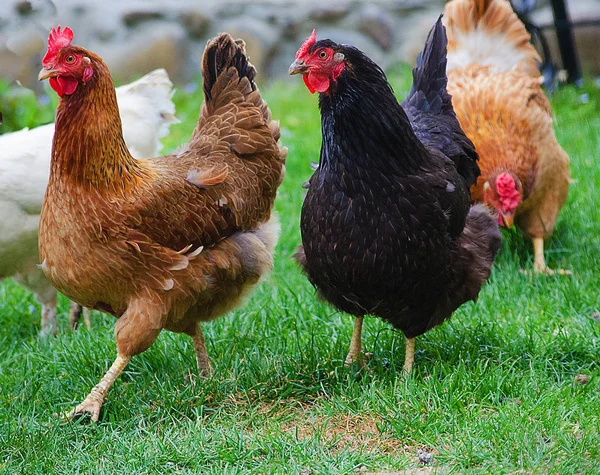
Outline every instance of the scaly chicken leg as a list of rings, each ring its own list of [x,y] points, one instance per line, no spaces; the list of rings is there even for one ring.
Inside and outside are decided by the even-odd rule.
[[[534,263],[533,268],[535,273],[547,275],[553,275],[557,274],[562,275],[571,275],[573,271],[562,269],[554,270],[550,268],[546,265],[544,253],[544,238],[533,238],[532,240],[534,248]]]
[[[371,358],[372,353],[362,353],[362,329],[364,317],[360,316],[361,317],[355,317],[352,337],[348,354],[345,360],[345,365],[349,367],[352,363],[357,362],[364,368],[366,367],[365,359]]]
[[[352,337],[348,354],[345,360],[345,365],[350,366],[354,362],[358,360],[360,355],[362,351],[362,332],[363,318],[365,318],[361,316],[359,317],[355,317]]]
[[[410,374],[414,363],[414,359],[415,343],[416,338],[405,338],[406,345],[405,348],[405,360],[403,370],[406,375]]]
[[[96,422],[99,418],[99,414],[106,395],[116,379],[123,371],[131,359],[131,356],[127,356],[119,354],[110,368],[101,380],[91,391],[84,401],[68,413],[64,415],[64,419],[71,420],[76,415],[90,412],[92,421]]]
[[[196,328],[196,333],[192,337],[194,349],[195,350],[199,373],[206,377],[212,375],[214,371],[213,369],[206,349],[204,336],[200,322],[198,322]]]

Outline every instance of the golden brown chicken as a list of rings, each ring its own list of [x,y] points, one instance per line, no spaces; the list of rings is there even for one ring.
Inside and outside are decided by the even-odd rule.
[[[200,323],[219,317],[237,305],[266,272],[271,269],[278,228],[271,211],[284,172],[285,150],[278,147],[279,129],[254,83],[255,70],[245,56],[243,42],[223,33],[208,44],[202,61],[205,99],[198,123],[189,142],[177,154],[148,160],[133,160],[123,139],[113,83],[108,69],[99,56],[71,44],[72,30],[52,30],[39,79],[50,78],[50,85],[61,97],[57,112],[50,178],[40,221],[40,257],[45,275],[65,295],[84,306],[101,310],[116,316],[115,334],[118,355],[110,369],[85,400],[67,415],[89,412],[96,421],[106,393],[133,356],[149,348],[163,328],[191,335],[200,372],[206,374],[212,372]]]
[[[513,222],[534,242],[534,271],[547,274],[556,273],[546,265],[544,254],[544,242],[553,232],[558,214],[566,200],[570,181],[569,158],[558,143],[554,134],[550,104],[540,85],[542,81],[537,66],[539,56],[529,41],[530,37],[507,0],[453,0],[446,5],[445,22],[449,39],[448,52],[448,89],[452,96],[454,107],[462,128],[475,145],[480,161],[481,175],[471,190],[473,201],[482,201],[495,208],[499,215],[499,224],[512,227]],[[558,270],[562,274],[570,271]]]

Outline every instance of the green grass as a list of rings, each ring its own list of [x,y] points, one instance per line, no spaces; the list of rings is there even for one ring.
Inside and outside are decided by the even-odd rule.
[[[550,266],[573,269],[573,277],[527,277],[517,270],[532,265],[531,244],[518,234],[507,232],[489,284],[482,291],[478,303],[461,306],[452,320],[417,339],[416,365],[410,378],[400,376],[404,357],[404,337],[377,319],[368,318],[364,330],[364,348],[374,353],[368,372],[343,365],[352,330],[352,320],[315,299],[314,292],[291,258],[300,239],[298,225],[303,193],[300,185],[310,174],[310,161],[319,159],[320,127],[316,96],[309,96],[299,80],[292,85],[277,84],[262,88],[275,117],[282,119],[282,140],[289,148],[287,172],[276,206],[283,223],[274,272],[245,307],[204,327],[215,376],[205,381],[196,376],[194,351],[187,336],[164,332],[147,352],[135,357],[109,394],[99,424],[64,423],[54,416],[81,401],[110,365],[115,355],[112,317],[94,313],[92,331],[68,331],[66,298],[59,301],[60,334],[56,339],[38,340],[39,312],[32,296],[8,280],[0,288],[0,473],[342,473],[419,468],[418,448],[434,454],[430,469],[437,473],[598,473],[600,469],[600,324],[593,318],[600,309],[600,169],[597,156],[600,145],[600,92],[589,85],[590,102],[581,104],[578,91],[566,87],[553,97],[558,138],[571,157],[574,183],[547,252]],[[200,101],[200,89],[190,95],[177,92],[178,114],[184,123],[176,126],[166,148],[172,149],[186,139],[194,125]],[[399,96],[407,92],[406,68],[393,73]],[[590,375],[587,385],[574,382],[577,374]]]

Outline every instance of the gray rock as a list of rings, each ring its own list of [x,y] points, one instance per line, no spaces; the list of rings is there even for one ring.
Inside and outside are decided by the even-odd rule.
[[[196,10],[183,11],[179,16],[179,20],[191,37],[195,39],[204,38],[208,33],[211,21],[209,17],[203,12]]]
[[[341,4],[329,6],[318,6],[312,9],[309,15],[311,20],[321,22],[335,22],[341,19],[346,16],[349,12],[349,5],[346,3],[341,3]]]
[[[27,16],[33,12],[33,7],[31,2],[27,0],[20,0],[22,1],[18,1],[15,5],[15,9],[18,14],[23,16]]]
[[[89,45],[89,49],[94,51],[102,57],[108,66],[115,80],[122,83],[160,67],[165,68],[171,78],[175,78],[180,82],[187,79],[184,74],[187,57],[187,37],[185,31],[181,25],[175,23],[157,22],[150,22],[141,25],[130,33],[131,37],[108,44],[100,43]]]
[[[7,49],[19,56],[26,57],[30,57],[39,53],[43,53],[46,46],[46,38],[39,33],[34,27],[30,26],[13,33],[8,37],[5,44]]]
[[[441,0],[430,0],[426,1],[418,0],[395,0],[390,3],[390,9],[395,12],[403,16],[409,15],[421,10],[426,7],[431,6],[439,7],[439,12],[442,12],[445,1]]]
[[[132,10],[124,13],[122,18],[124,23],[129,27],[132,27],[144,22],[163,19],[164,17],[163,13],[158,11],[148,10]]]
[[[368,36],[378,44],[382,48],[387,51],[391,48],[394,38],[392,22],[388,13],[378,6],[373,4],[365,4],[356,13],[358,19],[357,24],[358,30]]]
[[[225,31],[231,34],[235,38],[242,38],[246,43],[246,49],[251,61],[263,75],[268,71],[269,66],[277,52],[280,35],[279,30],[273,26],[263,21],[253,18],[248,18],[240,17],[224,21],[219,27],[219,31]]]

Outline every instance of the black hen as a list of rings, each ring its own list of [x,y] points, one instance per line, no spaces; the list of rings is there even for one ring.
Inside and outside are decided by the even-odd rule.
[[[323,139],[319,166],[310,180],[301,218],[302,244],[297,257],[309,279],[323,297],[341,310],[355,316],[355,327],[347,363],[361,352],[362,317],[368,314],[379,316],[404,332],[407,339],[405,370],[410,371],[414,360],[414,338],[446,320],[464,302],[475,299],[488,276],[501,240],[496,221],[483,206],[470,206],[469,188],[480,174],[474,146],[461,130],[446,89],[446,34],[440,18],[431,31],[413,72],[414,84],[402,107],[397,101],[383,71],[358,49],[326,40],[316,41],[314,33],[299,50],[289,73],[301,73],[309,90],[319,92]]]

